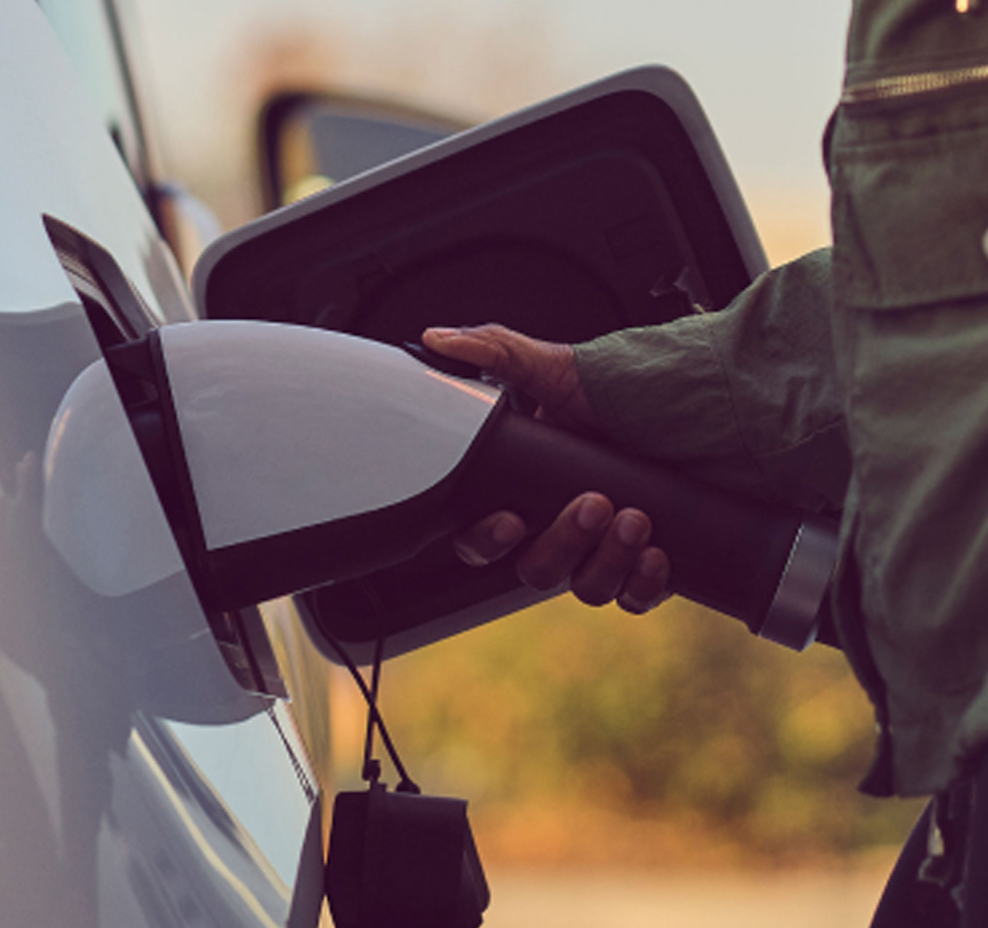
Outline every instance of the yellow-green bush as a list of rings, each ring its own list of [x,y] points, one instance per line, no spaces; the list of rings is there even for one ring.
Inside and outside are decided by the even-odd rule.
[[[384,710],[409,766],[428,791],[450,790],[471,800],[476,805],[585,807],[628,818],[693,822],[768,858],[794,853],[844,854],[900,840],[917,811],[915,803],[878,802],[856,794],[855,787],[870,759],[873,736],[872,711],[839,652],[817,644],[800,656],[750,636],[742,625],[678,599],[645,617],[631,617],[611,608],[592,611],[567,596],[393,662],[384,675]]]

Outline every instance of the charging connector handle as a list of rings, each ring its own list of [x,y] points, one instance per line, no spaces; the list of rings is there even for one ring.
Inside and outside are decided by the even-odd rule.
[[[618,509],[632,506],[648,513],[653,525],[652,543],[666,550],[672,566],[671,591],[744,621],[751,631],[800,650],[814,640],[819,611],[834,564],[836,545],[831,527],[811,521],[804,512],[759,503],[694,480],[678,472],[628,455],[504,408],[487,431],[456,491],[465,521],[504,508],[518,513],[534,532],[547,527],[569,501],[587,490],[606,495]]]

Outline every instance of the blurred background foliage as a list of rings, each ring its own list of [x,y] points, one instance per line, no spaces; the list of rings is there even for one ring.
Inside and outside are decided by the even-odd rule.
[[[847,861],[869,850],[899,843],[920,811],[916,802],[870,800],[854,791],[870,760],[874,728],[870,706],[839,652],[817,644],[800,656],[753,637],[738,623],[676,598],[646,617],[631,617],[614,608],[588,609],[568,595],[387,664],[383,679],[383,707],[406,764],[425,791],[468,797],[485,853],[508,862],[548,863],[784,865]],[[352,728],[349,769],[356,770],[362,732],[359,721]]]

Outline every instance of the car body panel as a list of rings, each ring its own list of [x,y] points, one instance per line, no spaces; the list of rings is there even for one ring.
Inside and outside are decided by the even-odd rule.
[[[42,518],[47,490],[43,464],[60,400],[79,373],[100,356],[100,345],[46,235],[41,215],[47,213],[77,227],[105,245],[142,295],[156,324],[191,318],[182,283],[137,188],[38,5],[30,0],[0,0],[0,436],[0,796],[0,922],[7,928],[48,926],[315,925],[321,900],[320,803],[311,767],[284,704],[246,691],[233,676],[184,570],[139,589],[97,592],[87,586],[50,542]],[[135,533],[167,531],[160,506],[150,499]]]

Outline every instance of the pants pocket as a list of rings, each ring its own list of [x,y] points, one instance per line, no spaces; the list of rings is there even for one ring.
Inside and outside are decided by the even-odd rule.
[[[834,265],[835,293],[838,303],[851,308],[892,310],[933,304],[958,303],[988,294],[988,128],[979,127],[870,144],[840,145],[840,128],[831,155],[831,178],[833,189]]]

